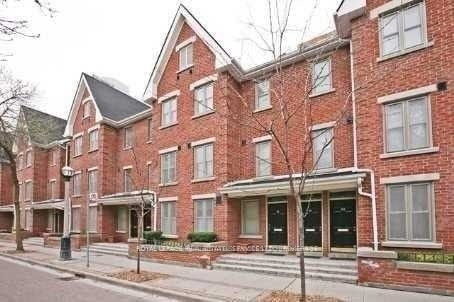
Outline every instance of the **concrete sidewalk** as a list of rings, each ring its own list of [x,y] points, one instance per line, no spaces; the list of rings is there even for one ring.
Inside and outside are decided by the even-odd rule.
[[[167,274],[169,278],[150,281],[140,284],[154,288],[161,288],[188,294],[199,295],[221,301],[254,301],[259,296],[273,290],[280,290],[285,289],[297,293],[299,289],[299,279],[264,275],[252,273],[217,270],[207,270],[196,268],[142,261],[141,266],[143,270]],[[342,283],[308,279],[306,282],[308,293],[336,297],[350,302],[389,302],[393,301],[406,302],[421,302],[425,301],[436,302],[454,302],[454,298],[434,295],[371,288]],[[60,250],[35,246],[26,246],[27,253],[14,255],[52,265],[63,266],[67,268],[101,275],[135,268],[137,261],[125,257],[96,254],[90,254],[90,268],[86,268],[86,255],[79,252],[73,252],[73,260],[64,262],[58,260]],[[0,242],[0,251],[10,250],[14,248],[14,244],[7,242]]]

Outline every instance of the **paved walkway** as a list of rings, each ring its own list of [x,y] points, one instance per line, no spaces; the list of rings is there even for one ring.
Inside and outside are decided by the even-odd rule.
[[[259,296],[269,291],[285,289],[297,293],[299,289],[299,279],[264,275],[252,273],[217,270],[210,270],[166,264],[155,263],[144,261],[140,264],[143,270],[168,274],[169,278],[151,281],[143,283],[152,287],[158,287],[195,294],[201,294],[207,297],[226,301],[253,301]],[[310,279],[306,281],[308,293],[336,297],[349,302],[389,302],[393,301],[406,302],[454,302],[454,298],[450,297],[364,287],[348,284]],[[58,260],[59,250],[55,249],[36,246],[26,246],[26,250],[33,251],[20,256],[52,264],[63,265],[69,268],[103,274],[122,271],[126,269],[134,269],[137,261],[125,257],[95,254],[90,256],[91,263],[88,270],[85,265],[86,261],[85,254],[78,252],[73,252],[73,260],[64,262]],[[5,242],[0,242],[0,251],[13,248],[13,244]]]

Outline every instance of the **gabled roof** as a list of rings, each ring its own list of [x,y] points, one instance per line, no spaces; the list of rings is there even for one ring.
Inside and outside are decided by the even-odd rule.
[[[21,112],[26,128],[31,143],[42,145],[47,145],[51,143],[62,139],[64,131],[66,124],[66,120],[60,118],[43,112],[23,105],[21,107]]]
[[[167,35],[164,43],[159,54],[151,75],[146,87],[144,94],[144,99],[156,98],[157,86],[166,66],[171,54],[175,47],[175,45],[182,27],[185,22],[207,46],[211,50],[215,56],[215,68],[221,68],[233,63],[234,63],[233,59],[225,50],[188,10],[184,5],[180,4]]]
[[[86,89],[89,92],[90,98],[93,102],[96,110],[95,122],[105,122],[115,126],[120,126],[125,121],[134,117],[139,117],[143,115],[149,114],[151,110],[150,106],[132,97],[102,80],[98,79],[97,77],[82,73],[69,115],[68,122],[65,131],[65,136],[73,136],[73,126],[79,107],[83,100],[82,98]]]

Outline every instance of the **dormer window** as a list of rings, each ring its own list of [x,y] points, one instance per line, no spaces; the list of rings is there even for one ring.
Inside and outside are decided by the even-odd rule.
[[[83,118],[86,118],[90,116],[90,110],[91,108],[90,103],[91,102],[87,101],[83,104]]]
[[[179,69],[180,71],[188,68],[192,66],[193,64],[193,47],[192,43],[189,44],[183,47],[179,50]]]

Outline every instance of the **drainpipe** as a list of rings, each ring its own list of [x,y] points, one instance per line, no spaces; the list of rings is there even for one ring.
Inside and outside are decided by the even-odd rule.
[[[154,209],[153,226],[153,231],[156,232],[157,230],[157,209],[158,205],[157,196],[156,192],[153,192],[153,200],[155,204],[154,205]]]
[[[375,251],[379,250],[378,249],[378,237],[377,216],[376,205],[375,182],[375,175],[372,169],[358,169],[357,142],[357,136],[356,113],[356,102],[355,87],[354,74],[353,51],[353,45],[351,39],[349,40],[350,52],[350,59],[351,81],[351,86],[352,90],[351,94],[352,102],[353,136],[353,140],[354,172],[360,172],[369,173],[371,181],[371,193],[364,192],[362,188],[362,180],[358,178],[358,193],[359,195],[367,197],[371,199],[372,207],[372,217],[373,239],[373,246]]]

